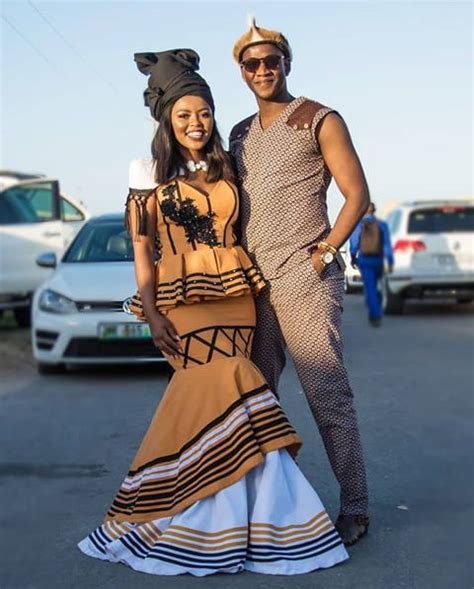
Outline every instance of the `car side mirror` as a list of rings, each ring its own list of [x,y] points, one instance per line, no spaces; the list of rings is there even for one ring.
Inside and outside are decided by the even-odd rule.
[[[36,262],[37,265],[44,268],[55,268],[57,265],[57,261],[56,254],[53,252],[47,252],[37,257]]]

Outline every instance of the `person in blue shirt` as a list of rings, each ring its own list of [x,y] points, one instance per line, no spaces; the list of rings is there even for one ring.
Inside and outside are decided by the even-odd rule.
[[[359,223],[350,238],[350,250],[352,267],[359,267],[364,286],[366,304],[368,308],[369,320],[374,327],[380,326],[383,314],[381,295],[378,287],[379,281],[383,277],[385,261],[387,265],[387,272],[392,273],[394,261],[389,229],[387,224],[375,216],[376,205],[371,202],[364,217]]]

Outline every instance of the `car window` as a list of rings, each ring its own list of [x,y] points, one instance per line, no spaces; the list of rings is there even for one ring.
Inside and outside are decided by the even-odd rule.
[[[57,219],[55,189],[56,191],[55,183],[38,183],[11,187],[4,191],[0,195],[0,224],[8,225],[13,224],[36,223],[54,220]]]
[[[70,263],[85,262],[83,263],[114,261],[133,261],[133,246],[127,231],[124,227],[124,223],[121,221],[116,221],[87,223],[81,230],[64,257],[63,262]]]
[[[68,201],[61,197],[60,201],[61,203],[61,216],[62,220],[67,222],[74,221],[80,221],[84,220],[84,216],[82,212]]]
[[[474,207],[456,206],[445,206],[443,207],[432,208],[413,211],[409,216],[408,229],[408,233],[438,233],[461,232],[474,232]]]

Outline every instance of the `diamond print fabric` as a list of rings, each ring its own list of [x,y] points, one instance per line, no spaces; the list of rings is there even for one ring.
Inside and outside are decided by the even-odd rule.
[[[325,193],[332,179],[315,138],[318,126],[326,115],[335,111],[313,102],[313,118],[308,122],[298,122],[298,109],[309,111],[307,98],[301,97],[292,101],[267,129],[262,129],[258,116],[246,121],[231,134],[230,148],[235,160],[240,180],[242,241],[252,259],[261,269],[270,286],[257,299],[257,325],[251,358],[261,370],[271,389],[276,392],[280,376],[285,364],[285,351],[287,347],[294,362],[298,376],[321,435],[333,470],[341,488],[341,512],[345,514],[367,514],[368,500],[365,471],[353,396],[344,365],[341,321],[343,294],[343,270],[335,263],[329,266],[321,279],[313,268],[306,248],[327,236],[330,230]]]

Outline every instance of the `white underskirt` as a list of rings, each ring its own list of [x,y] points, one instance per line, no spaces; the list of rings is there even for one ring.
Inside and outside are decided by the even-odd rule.
[[[109,522],[103,524],[77,545],[87,555],[104,560],[123,563],[138,571],[159,575],[176,575],[188,573],[199,577],[216,573],[235,573],[245,570],[265,574],[288,575],[302,574],[321,568],[328,568],[347,559],[348,555],[318,496],[286,450],[277,450],[267,454],[263,463],[252,470],[235,484],[197,502],[174,516],[137,524]]]

